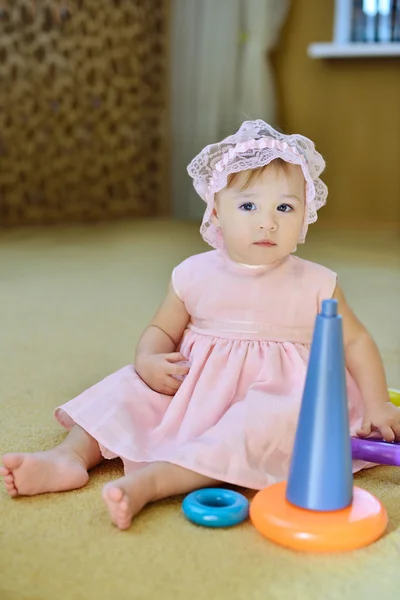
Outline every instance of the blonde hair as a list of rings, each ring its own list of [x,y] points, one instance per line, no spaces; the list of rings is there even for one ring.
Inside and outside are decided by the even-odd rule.
[[[227,183],[226,188],[232,187],[235,183],[240,178],[241,174],[246,172],[247,176],[240,188],[242,191],[248,188],[252,181],[258,178],[261,174],[267,170],[272,168],[277,169],[282,169],[285,173],[294,166],[280,158],[277,158],[272,161],[266,165],[254,169],[250,169],[246,171],[241,171],[229,174],[227,178]]]

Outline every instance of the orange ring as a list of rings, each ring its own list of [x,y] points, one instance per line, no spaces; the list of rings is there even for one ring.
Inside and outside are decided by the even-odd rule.
[[[387,526],[388,519],[386,511],[381,502],[368,492],[358,487],[354,487],[352,504],[343,510],[327,512],[312,511],[296,507],[286,500],[286,481],[271,486],[257,493],[250,506],[250,518],[254,526],[259,530],[261,534],[278,544],[292,549],[319,553],[348,551],[363,547],[373,542],[382,536]]]

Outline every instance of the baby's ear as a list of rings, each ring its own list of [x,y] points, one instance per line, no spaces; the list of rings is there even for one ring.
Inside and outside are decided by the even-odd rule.
[[[214,207],[211,216],[211,223],[216,226],[220,225],[219,224],[219,219],[217,209],[214,205]]]

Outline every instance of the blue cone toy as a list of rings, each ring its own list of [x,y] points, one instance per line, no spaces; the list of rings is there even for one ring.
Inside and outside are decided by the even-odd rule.
[[[343,509],[352,503],[353,493],[352,457],[349,424],[342,325],[342,319],[337,311],[338,305],[335,299],[323,300],[321,311],[317,316],[310,354],[308,368],[287,486],[286,499],[292,504],[298,507],[315,511],[333,511]]]

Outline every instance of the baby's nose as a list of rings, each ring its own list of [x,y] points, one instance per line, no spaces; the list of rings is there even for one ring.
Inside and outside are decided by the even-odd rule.
[[[261,216],[259,225],[260,229],[273,231],[277,229],[277,223],[274,215],[270,213],[268,213]]]

